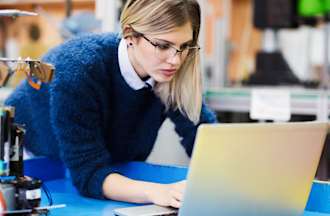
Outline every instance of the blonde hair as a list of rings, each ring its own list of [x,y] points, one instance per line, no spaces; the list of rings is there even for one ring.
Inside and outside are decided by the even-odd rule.
[[[121,14],[121,26],[123,33],[123,37],[136,36],[130,31],[124,31],[130,27],[139,32],[145,34],[157,34],[168,33],[176,27],[180,27],[187,23],[191,23],[193,31],[193,44],[197,45],[200,27],[200,8],[198,2],[195,0],[128,0]],[[198,123],[200,116],[202,104],[202,91],[200,65],[200,57],[198,52],[189,53],[179,70],[170,82],[162,83],[157,83],[155,87],[155,92],[160,98],[165,105],[167,109],[171,108],[178,109],[192,121],[196,124]]]

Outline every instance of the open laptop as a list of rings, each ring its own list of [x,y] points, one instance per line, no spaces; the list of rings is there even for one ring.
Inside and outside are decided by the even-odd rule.
[[[183,203],[178,212],[179,216],[221,215],[228,216],[298,216],[303,214],[323,147],[328,127],[328,123],[308,122],[298,123],[246,123],[224,124],[205,124],[200,126],[197,133],[193,155],[191,161]],[[115,215],[127,216],[177,215],[175,209],[151,205],[115,209]]]

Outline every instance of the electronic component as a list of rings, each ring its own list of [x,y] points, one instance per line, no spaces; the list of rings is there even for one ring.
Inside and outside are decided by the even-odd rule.
[[[0,151],[1,149],[0,160],[2,165],[0,172],[1,173],[0,180],[0,193],[3,199],[3,210],[9,212],[19,210],[34,209],[40,207],[41,197],[41,188],[42,184],[41,180],[28,177],[23,175],[23,142],[25,131],[23,127],[14,123],[15,112],[14,107],[0,107]]]

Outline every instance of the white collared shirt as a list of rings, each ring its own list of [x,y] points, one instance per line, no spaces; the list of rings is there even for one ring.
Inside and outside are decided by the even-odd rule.
[[[144,81],[139,77],[137,73],[134,69],[129,59],[126,41],[123,39],[121,39],[118,49],[118,57],[120,70],[122,75],[124,79],[131,88],[135,90],[139,90],[139,89],[151,87],[152,88],[154,87],[155,81],[153,78],[149,78],[148,80]]]

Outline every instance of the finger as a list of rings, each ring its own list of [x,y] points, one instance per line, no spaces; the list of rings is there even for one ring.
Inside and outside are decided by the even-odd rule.
[[[177,200],[174,198],[172,198],[170,204],[170,206],[176,208],[180,208],[181,206],[181,202]]]
[[[179,201],[182,201],[183,199],[183,193],[179,191],[173,190],[170,192],[172,197]]]

